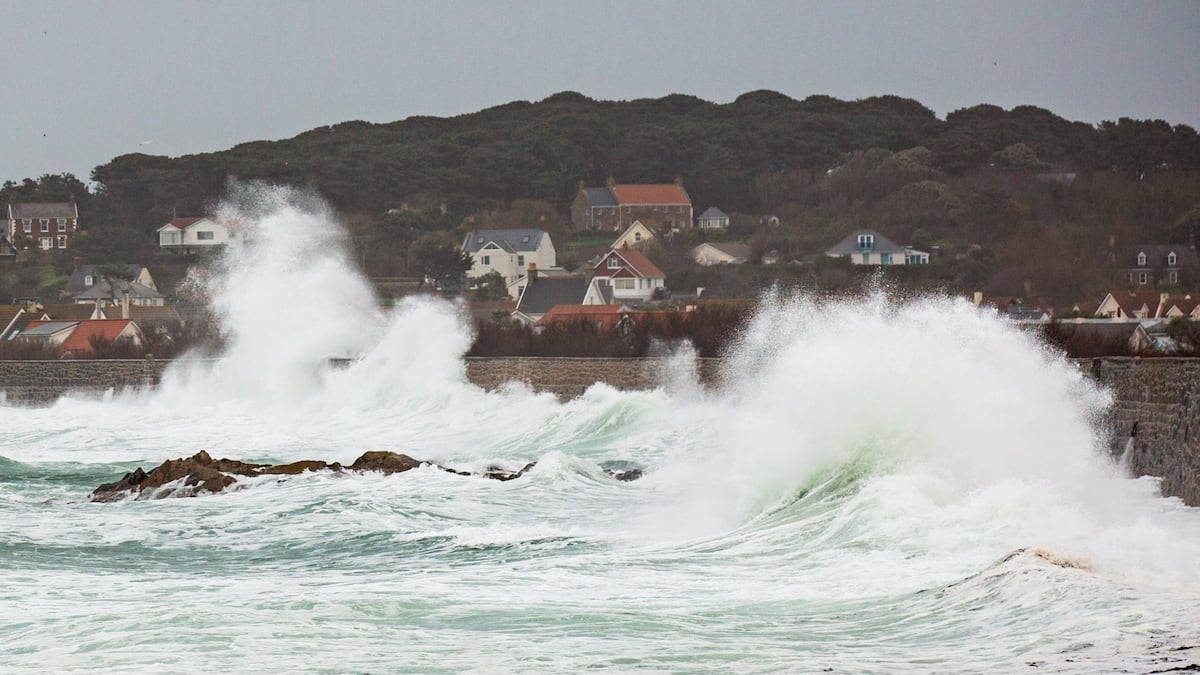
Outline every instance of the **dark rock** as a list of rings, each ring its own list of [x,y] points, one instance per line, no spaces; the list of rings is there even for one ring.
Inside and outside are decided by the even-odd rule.
[[[610,469],[605,469],[605,473],[619,481],[628,482],[640,479],[644,475],[642,470],[634,468],[623,471],[617,472]]]
[[[271,466],[261,469],[260,474],[267,474],[294,475],[308,471],[330,470],[339,471],[342,469],[340,464],[329,465],[323,461],[309,460],[304,460],[288,464]]]
[[[355,471],[379,471],[385,474],[389,474],[407,471],[430,463],[417,460],[407,455],[384,451],[369,451],[360,456],[348,469]]]
[[[493,466],[489,467],[483,475],[487,478],[502,481],[508,481],[522,476],[535,466],[537,462],[530,462],[516,472],[512,472],[501,469],[503,468]]]
[[[96,488],[90,496],[90,500],[96,502],[109,502],[121,499],[131,490],[147,479],[147,475],[140,466],[135,471],[125,474],[120,480],[109,483],[103,484]]]

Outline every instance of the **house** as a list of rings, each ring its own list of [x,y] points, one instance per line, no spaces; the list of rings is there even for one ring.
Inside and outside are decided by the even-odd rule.
[[[774,228],[778,228],[780,225],[780,220],[778,216],[771,214],[763,216],[759,218],[759,225],[763,227]]]
[[[751,247],[743,243],[723,242],[719,243],[707,242],[694,247],[690,253],[691,258],[701,266],[708,266],[722,264],[742,264],[748,262],[752,254]]]
[[[549,234],[538,229],[489,229],[468,232],[465,236],[461,248],[471,256],[474,264],[467,274],[468,278],[475,279],[492,272],[497,272],[503,277],[512,298],[518,299],[525,285],[524,281],[530,268],[539,269],[553,268],[557,266],[556,252]]]
[[[204,217],[175,217],[168,223],[157,230],[161,252],[170,254],[191,255],[214,250],[224,246],[238,238],[240,228],[220,220]]]
[[[618,301],[651,300],[657,293],[662,294],[666,292],[665,274],[637,249],[615,249],[608,252],[593,268],[593,279],[597,284],[604,283],[611,287],[613,298]]]
[[[728,229],[729,225],[729,216],[716,207],[710,207],[697,218],[697,228],[704,230],[719,230]]]
[[[608,186],[601,188],[586,188],[581,186],[571,206],[572,222],[576,229],[620,231],[639,221],[652,230],[664,231],[689,229],[693,221],[692,201],[681,184],[617,184],[611,181]]]
[[[1107,294],[1095,311],[1095,316],[1102,317],[1118,321],[1128,321],[1141,319],[1154,318],[1161,316],[1160,312],[1170,308],[1159,308],[1169,296],[1152,291],[1112,291]]]
[[[157,291],[155,284],[147,268],[140,265],[103,266],[89,265],[81,265],[75,269],[67,284],[64,292],[75,304],[93,304],[100,308],[119,305],[125,303],[135,306],[164,306],[166,297]]]
[[[79,321],[80,320],[108,318],[102,309],[90,304],[66,303],[38,305],[35,312],[39,317],[43,317],[47,320]]]
[[[615,328],[623,318],[629,315],[630,310],[627,306],[620,304],[590,305],[564,305],[555,305],[535,322],[535,327],[542,328],[556,325],[563,326],[578,323],[588,323],[594,325],[597,329],[606,331]]]
[[[900,265],[929,264],[929,253],[915,250],[910,247],[899,246],[881,234],[871,229],[861,229],[852,233],[826,251],[826,255],[833,257],[847,257],[855,265]]]
[[[627,247],[632,248],[639,248],[649,241],[655,238],[653,231],[636,219],[612,244],[609,249],[618,249]]]
[[[512,315],[513,319],[529,325],[533,324],[552,308],[557,305],[581,305],[588,288],[589,280],[584,276],[544,277],[535,272],[523,290]]]
[[[23,327],[22,318],[28,318],[25,305],[12,304],[14,305],[0,305],[0,342],[6,341],[12,331]]]
[[[94,319],[78,321],[32,321],[12,339],[17,343],[41,345],[53,351],[60,358],[74,358],[95,356],[94,344],[97,340],[112,343],[125,340],[133,346],[139,347],[145,342],[142,333],[136,323],[127,319]]]
[[[1158,288],[1179,285],[1183,278],[1195,279],[1198,266],[1197,253],[1193,247],[1186,245],[1139,245],[1126,247],[1117,253],[1116,262],[1123,281],[1130,288],[1137,287]]]
[[[15,204],[8,204],[8,215],[7,234],[10,242],[15,242],[22,238],[27,242],[26,247],[35,242],[40,250],[60,250],[67,249],[71,240],[76,235],[78,224],[78,209],[73,199],[67,202],[46,202]]]
[[[979,307],[987,307],[995,310],[1001,317],[1012,321],[1027,322],[1047,322],[1052,320],[1052,312],[1039,306],[1035,300],[1031,302],[1015,296],[985,296],[977,290],[974,294],[974,304]]]

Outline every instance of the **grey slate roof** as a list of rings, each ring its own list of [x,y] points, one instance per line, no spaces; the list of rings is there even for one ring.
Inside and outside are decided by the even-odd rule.
[[[462,244],[462,248],[465,252],[474,253],[479,251],[490,242],[494,242],[507,252],[531,252],[537,249],[545,232],[535,229],[496,229],[494,230],[478,230],[467,233]]]
[[[530,316],[545,314],[551,307],[562,304],[581,305],[588,290],[589,279],[582,276],[571,276],[569,277],[539,277],[532,283],[526,286],[515,310]]]
[[[1144,252],[1146,256],[1146,264],[1140,267],[1149,268],[1166,268],[1171,267],[1182,268],[1186,267],[1193,268],[1197,266],[1197,254],[1194,248],[1185,244],[1163,245],[1150,245],[1130,246],[1123,249],[1119,264],[1124,268],[1135,268],[1139,267],[1137,263],[1138,254]],[[1168,257],[1173,251],[1176,255],[1176,264],[1172,266],[1168,264]]]
[[[875,230],[867,229],[861,229],[853,232],[827,251],[827,255],[840,256],[863,252],[858,248],[857,239],[860,234],[870,234],[874,236],[874,245],[870,252],[895,253],[904,251],[904,247],[898,245]]]
[[[47,202],[45,203],[34,203],[10,204],[10,210],[13,219],[36,218],[77,218],[77,208],[75,202]]]
[[[583,192],[589,206],[618,206],[618,202],[608,187],[601,188],[583,188]]]
[[[66,285],[67,294],[72,295],[82,292],[90,288],[85,282],[85,278],[89,275],[93,276],[93,283],[97,284],[108,279],[105,270],[111,272],[120,272],[125,280],[132,280],[137,278],[144,267],[136,264],[108,265],[103,266],[87,264],[76,267]]]
[[[166,296],[142,284],[124,281],[102,281],[86,289],[70,296],[76,301],[81,300],[110,299],[116,301],[120,300],[124,292],[128,292],[131,299],[160,299]]]
[[[716,207],[711,207],[704,212],[697,218],[702,219],[721,219],[728,218],[727,214],[726,214]]]

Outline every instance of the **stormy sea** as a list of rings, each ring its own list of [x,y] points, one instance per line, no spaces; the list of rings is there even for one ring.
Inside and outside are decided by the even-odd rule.
[[[247,224],[246,243],[231,247],[199,284],[223,322],[226,344],[215,360],[178,360],[154,390],[66,397],[47,407],[0,406],[0,672],[629,672],[1176,672],[1200,667],[1200,511],[1159,495],[1155,479],[1129,477],[1110,453],[1102,422],[1111,399],[1062,356],[962,300],[872,292],[855,301],[773,294],[729,352],[719,385],[699,386],[688,345],[666,345],[671,373],[656,390],[622,392],[600,383],[566,403],[518,384],[487,392],[467,382],[462,358],[472,334],[459,304],[411,299],[381,310],[369,284],[347,258],[344,232],[320,201],[281,189],[243,185],[219,210]],[[389,450],[470,472],[537,464],[516,480],[498,481],[425,467],[397,474],[322,471],[243,479],[223,492],[192,497],[90,502],[91,490],[126,473],[199,452],[265,464],[310,459],[350,463],[366,450]],[[608,472],[642,469],[639,481],[615,481]],[[330,356],[351,358],[346,368],[329,368]]]

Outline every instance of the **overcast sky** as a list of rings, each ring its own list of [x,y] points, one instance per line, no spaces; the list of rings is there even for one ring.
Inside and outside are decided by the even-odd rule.
[[[912,2],[783,1],[731,2],[646,0],[585,2],[382,1],[96,2],[0,0],[0,181],[69,170],[86,181],[92,168],[124,153],[141,152],[174,156],[225,149],[243,141],[288,138],[313,127],[355,119],[384,123],[415,115],[454,116],[514,100],[539,100],[557,91],[574,90],[594,98],[621,100],[684,93],[723,103],[754,89],[774,89],[796,98],[825,93],[845,100],[889,93],[917,99],[940,115],[977,103],[1041,106],[1069,119],[1092,123],[1120,117],[1159,118],[1200,128],[1200,1],[1191,1]]]

